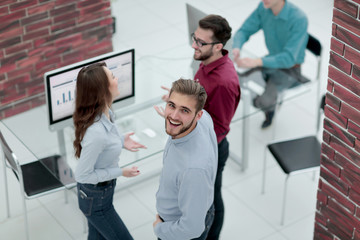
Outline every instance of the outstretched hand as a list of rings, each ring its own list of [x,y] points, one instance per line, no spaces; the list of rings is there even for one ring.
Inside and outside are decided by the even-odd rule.
[[[131,135],[134,135],[134,132],[129,133],[125,134],[124,141],[124,148],[130,151],[135,152],[139,150],[139,148],[143,148],[146,149],[146,146],[143,145],[137,142],[130,138]]]
[[[162,86],[160,87],[168,92],[162,96],[162,100],[166,102],[168,101],[170,92],[170,89],[164,86]]]

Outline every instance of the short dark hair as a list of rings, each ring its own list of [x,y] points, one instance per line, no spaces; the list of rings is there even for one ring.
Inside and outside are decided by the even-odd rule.
[[[213,42],[217,41],[221,42],[224,46],[231,37],[231,33],[232,29],[226,19],[218,15],[211,14],[203,18],[199,21],[199,27],[203,29],[212,30],[213,34]]]
[[[204,106],[207,98],[207,95],[205,89],[197,82],[193,80],[187,79],[181,79],[180,77],[180,79],[174,82],[173,83],[170,92],[169,97],[174,92],[189,96],[192,96],[196,101],[196,112],[198,112],[203,109]]]

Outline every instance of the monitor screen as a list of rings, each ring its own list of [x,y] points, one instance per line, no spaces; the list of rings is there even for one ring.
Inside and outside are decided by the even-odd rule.
[[[113,102],[113,107],[114,109],[128,105],[134,102],[135,91],[134,62],[134,49],[118,52],[113,52],[99,56],[80,62],[67,66],[45,73],[44,78],[45,84],[47,111],[48,109],[49,126],[50,130],[58,130],[63,128],[72,124],[72,117],[75,107],[75,91],[78,72],[85,66],[98,62],[105,62],[108,67],[118,79],[118,86],[120,94]]]

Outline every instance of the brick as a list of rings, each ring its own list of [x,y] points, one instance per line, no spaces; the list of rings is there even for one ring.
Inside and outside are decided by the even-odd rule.
[[[330,185],[325,183],[323,186],[322,190],[323,194],[329,197],[327,200],[332,199],[332,200],[337,202],[340,206],[344,208],[352,214],[355,214],[356,209],[356,205],[345,195],[338,191]]]
[[[331,45],[330,49],[338,54],[342,56],[344,54],[344,50],[345,46],[344,43],[341,42],[335,38],[332,37],[331,40]]]
[[[328,219],[320,214],[321,213],[316,212],[315,219],[316,222],[322,224],[322,225],[326,225],[327,220]]]
[[[340,113],[347,118],[360,125],[360,113],[358,109],[355,109],[349,105],[343,102],[341,105],[341,108]]]
[[[340,153],[347,158],[352,160],[355,164],[359,164],[360,166],[360,154],[356,152],[341,141],[336,137],[338,136],[332,136],[330,144],[330,147],[333,147],[335,151],[339,152]]]
[[[23,33],[23,27],[19,27],[17,28],[13,28],[8,31],[0,33],[0,39],[5,39],[9,36],[15,37],[17,36],[21,36]]]
[[[15,21],[0,22],[0,33],[8,32],[9,31],[15,28],[19,28],[20,26],[20,21],[18,20],[13,20]]]
[[[26,51],[22,51],[24,52],[20,52],[12,55],[8,57],[6,57],[1,60],[1,64],[2,66],[6,65],[10,65],[27,57],[27,55]]]
[[[55,9],[50,10],[50,16],[54,17],[56,16],[63,15],[65,13],[74,12],[76,9],[76,4],[74,3],[70,3],[72,4],[69,4],[65,6],[60,7],[56,7]]]
[[[27,9],[28,15],[31,15],[44,12],[54,8],[55,4],[54,0],[53,2],[52,0],[51,2],[43,4],[39,4],[33,7],[30,7]]]
[[[358,6],[355,4],[349,1],[339,0],[335,0],[334,3],[334,7],[346,13],[354,18],[357,18],[358,12]]]
[[[0,74],[5,73],[9,72],[7,71],[11,71],[15,69],[16,69],[16,65],[14,62],[13,64],[7,65],[4,66],[3,64],[0,68]]]
[[[360,192],[360,187],[358,183],[359,183],[360,179],[360,169],[357,167],[355,166],[351,168],[344,168],[344,169],[341,174],[341,180],[347,184],[348,184],[350,188],[354,189],[356,191]]]
[[[28,51],[29,58],[30,57],[38,55],[43,56],[43,53],[50,50],[52,50],[55,48],[52,46],[41,46],[43,47],[38,47]]]
[[[23,68],[18,68],[11,71],[7,72],[8,79],[12,79],[25,74],[30,74],[33,70],[33,66],[29,65],[30,66],[27,66]]]
[[[53,58],[49,59],[48,59],[44,61],[37,62],[35,66],[37,71],[42,70],[47,67],[51,65],[58,64],[62,61],[61,60],[60,56],[54,56]]]
[[[55,47],[59,47],[64,46],[72,45],[72,42],[77,41],[82,39],[82,35],[83,34],[80,33],[76,34],[66,37],[60,39],[55,41]]]
[[[337,203],[334,199],[329,199],[329,200],[328,208],[329,212],[330,217],[331,215],[330,222],[337,226],[340,231],[341,229],[346,236],[347,234],[347,238],[344,238],[344,236],[340,236],[336,230],[336,232],[337,236],[342,238],[340,239],[351,239],[353,228],[355,227],[360,228],[359,223],[353,215],[342,206]],[[329,227],[330,229],[330,224]]]
[[[355,149],[359,154],[360,152],[360,140],[358,139],[356,139],[355,142]]]
[[[353,70],[352,77],[358,80],[359,82],[360,80],[360,67],[354,65],[353,68]]]
[[[334,66],[349,75],[350,75],[352,66],[351,62],[350,62],[336,54],[337,53],[331,52],[330,53],[330,64]]]
[[[323,141],[328,144],[330,144],[331,135],[326,131],[323,131]]]
[[[333,92],[333,88],[334,82],[329,79],[328,78],[327,87],[327,91],[331,93]]]
[[[111,9],[110,9],[99,12],[91,13],[89,13],[84,15],[80,15],[77,21],[79,24],[84,23],[92,22],[92,21],[101,19],[105,18],[109,18],[107,17],[111,16]]]
[[[101,2],[101,3],[84,8],[86,7],[84,7],[80,9],[80,16],[85,15],[91,13],[100,12],[98,11],[103,11],[105,9],[110,8],[110,2]]]
[[[5,15],[0,17],[0,23],[10,22],[24,18],[26,15],[26,14],[25,10],[20,10],[22,11],[19,11]]]
[[[38,85],[27,88],[27,95],[31,96],[34,95],[41,93],[45,92],[44,91],[44,84],[39,84],[41,85]]]
[[[27,97],[26,93],[25,92],[21,93],[14,92],[14,90],[11,94],[10,91],[6,91],[9,89],[5,89],[5,91],[6,93],[3,95],[4,97],[1,101],[3,105],[6,105],[12,102],[17,101],[18,101]],[[2,95],[1,93],[0,96]]]
[[[317,200],[323,204],[323,205],[327,205],[328,200],[328,196],[322,189],[321,192],[318,188],[317,195]]]
[[[332,160],[329,160],[325,155],[321,155],[321,166],[325,167],[327,169],[331,172],[338,177],[340,177],[341,167]]]
[[[107,32],[106,28],[102,27],[101,28],[93,29],[92,29],[88,31],[83,33],[83,39],[88,39],[94,37],[92,36],[97,36],[98,40],[99,41],[100,41],[106,37],[107,36]]]
[[[81,51],[73,51],[63,55],[63,59],[62,57],[64,63],[69,64],[70,64],[84,60],[85,58],[84,54],[81,54]]]
[[[335,84],[334,87],[334,95],[351,106],[355,108],[360,110],[360,97],[352,92],[342,87],[341,85]],[[360,91],[360,84],[359,82],[357,87],[359,88]]]
[[[12,37],[14,38],[7,39],[3,41],[0,41],[0,49],[3,48],[9,47],[19,43],[21,42],[21,37],[17,36],[18,37]]]
[[[352,188],[350,188],[349,191],[349,198],[354,202],[358,204],[360,203],[360,192],[356,191]],[[359,219],[360,216],[360,212],[359,209],[357,209],[356,214],[356,215]]]
[[[346,14],[336,9],[334,9],[333,14],[333,22],[345,28],[358,35],[360,35],[360,23],[357,19]]]
[[[358,230],[354,230],[354,238],[352,239],[356,240],[360,240],[360,232]]]
[[[44,19],[44,20],[36,22],[37,23],[26,25],[25,30],[26,30],[26,34],[27,33],[38,30],[42,28],[47,28],[52,25],[52,20],[50,19]]]
[[[326,155],[328,158],[333,159],[334,159],[335,155],[335,150],[331,148],[328,144],[322,143],[321,146],[321,153]]]
[[[354,64],[360,66],[360,52],[348,46],[346,46],[345,49],[345,58]]]
[[[22,60],[17,63],[18,67],[22,68],[30,65],[35,65],[35,63],[41,60],[41,56],[37,55],[35,56],[30,56],[27,58]]]
[[[360,50],[360,37],[356,35],[341,27],[337,26],[336,29],[335,37],[342,41],[348,45],[349,45],[358,50]]]
[[[325,181],[331,185],[339,191],[345,195],[347,195],[349,186],[340,179],[325,168],[321,166],[320,177],[322,177],[324,181]]]
[[[0,16],[8,15],[9,13],[9,7],[7,6],[3,6],[1,7],[0,8]]]
[[[26,34],[24,35],[23,38],[24,41],[33,40],[37,38],[43,38],[45,36],[49,35],[49,29],[47,28],[43,28],[45,29],[39,29],[41,30],[30,32],[32,33]]]
[[[330,232],[334,234],[335,235],[333,239],[334,240],[340,240],[347,239],[351,239],[352,235],[350,228],[350,226],[348,229],[344,230],[344,226],[339,226],[339,221],[337,221],[338,219],[333,215],[331,216],[336,218],[334,219],[330,219],[334,221],[333,222],[331,221],[328,222],[328,229],[330,229]],[[336,223],[333,223],[334,222]]]
[[[317,223],[315,223],[314,240],[333,240],[333,235],[323,226],[322,226]]]
[[[62,30],[66,28],[71,28],[76,26],[76,22],[75,19],[71,19],[71,20],[64,22],[60,22],[62,23],[51,26],[51,32],[61,31]]]
[[[346,88],[353,92],[354,94],[359,95],[360,95],[360,83],[356,80],[349,76],[345,74],[331,66],[329,68],[329,78]]]
[[[53,56],[56,55],[62,55],[68,53],[70,50],[71,52],[72,47],[70,46],[63,46],[59,47],[48,47],[48,49],[46,50],[41,51],[43,52],[44,57],[48,58]]]
[[[25,49],[30,50],[28,49],[32,49],[32,43],[30,42],[24,42],[22,43],[14,45],[16,46],[5,48],[7,49],[4,49],[6,53],[6,55],[10,55],[23,50]]]
[[[35,14],[29,17],[21,19],[21,25],[25,26],[26,25],[31,24],[37,21],[45,19],[49,17],[48,14],[48,12],[43,12],[41,13]]]
[[[79,16],[79,11],[73,11],[71,12],[57,16],[53,18],[53,22],[56,24],[64,21],[67,21],[74,18],[78,18]]]
[[[17,85],[21,83],[28,82],[30,81],[30,77],[29,74],[25,74],[27,75],[23,75],[19,77],[17,77],[15,78],[5,82],[4,85],[4,89],[9,88],[12,86],[13,86]]]
[[[70,3],[69,2],[68,0],[67,0],[56,0],[55,3],[58,8],[58,6],[62,6]]]
[[[28,0],[26,1],[22,1],[12,4],[9,5],[10,10],[13,12],[33,6],[37,4],[37,0]]]
[[[85,1],[79,1],[77,4],[77,8],[82,8],[87,7],[91,5],[97,4],[99,1],[97,0],[89,0]]]
[[[341,127],[346,128],[348,121],[348,119],[343,116],[337,111],[333,110],[334,109],[327,107],[329,106],[325,106],[325,116],[335,122],[341,126]]]

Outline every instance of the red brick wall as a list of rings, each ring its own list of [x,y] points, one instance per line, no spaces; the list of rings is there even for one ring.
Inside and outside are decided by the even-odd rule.
[[[0,5],[0,119],[22,112],[45,103],[43,74],[48,71],[102,54],[112,51],[112,24],[110,0],[28,0],[24,1],[14,0],[1,0]]]
[[[315,228],[314,239],[337,240],[360,239],[360,19],[359,15],[360,7],[360,0],[334,0],[333,19],[330,58],[326,99],[324,126],[321,161],[321,168],[317,199],[317,210],[315,218]]]

